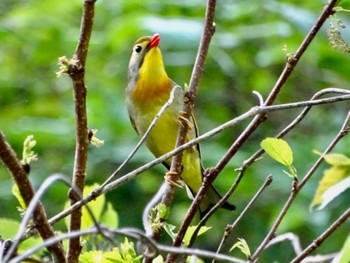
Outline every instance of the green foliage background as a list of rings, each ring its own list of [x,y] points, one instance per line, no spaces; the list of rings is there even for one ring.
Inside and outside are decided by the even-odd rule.
[[[33,134],[39,143],[35,148],[40,160],[32,165],[30,177],[37,188],[44,179],[56,172],[71,177],[74,157],[75,130],[71,80],[67,77],[56,78],[57,58],[64,55],[69,57],[73,54],[78,38],[83,1],[44,1],[40,0],[24,1],[6,0],[0,2],[0,128],[20,156],[23,141],[27,135]],[[138,140],[129,122],[124,103],[127,65],[132,45],[138,37],[158,32],[161,36],[161,47],[168,73],[180,86],[189,81],[201,33],[206,1],[175,1],[137,0],[109,1],[97,1],[95,21],[86,68],[86,80],[88,91],[88,116],[89,128],[99,129],[98,137],[105,140],[105,147],[89,149],[88,183],[102,182],[113,172],[129,153]],[[197,98],[195,111],[201,131],[205,132],[259,104],[252,91],[256,90],[266,97],[276,81],[285,63],[284,44],[291,53],[296,50],[321,11],[326,1],[269,0],[261,1],[238,1],[229,0],[217,2],[216,23],[217,31],[213,39]],[[275,180],[238,226],[234,236],[244,238],[253,251],[265,235],[290,192],[292,179],[282,173],[282,166],[265,157],[250,168],[231,200],[238,208],[237,212],[220,211],[208,224],[214,227],[199,239],[208,249],[216,246],[226,224],[231,223],[271,172]],[[309,99],[315,92],[328,87],[349,88],[350,78],[349,69],[350,55],[333,51],[326,40],[327,23],[302,59],[275,103],[283,103]],[[315,107],[305,121],[286,137],[294,152],[294,164],[301,178],[318,157],[312,150],[322,151],[337,133],[349,106],[348,101],[334,105]],[[324,165],[300,194],[277,233],[292,232],[300,236],[303,247],[307,245],[331,223],[348,206],[349,192],[345,193],[324,210],[312,212],[308,209],[322,172],[328,166]],[[107,195],[119,214],[120,226],[141,226],[141,211],[162,181],[165,168],[157,166],[136,179]],[[270,114],[268,120],[234,158],[214,184],[223,193],[232,183],[242,162],[258,149],[261,139],[275,134],[298,114],[298,109]],[[202,144],[203,162],[206,167],[214,166],[245,126],[247,121],[209,140]],[[16,208],[17,202],[11,194],[12,182],[4,166],[0,166],[0,216],[21,220]],[[67,189],[58,183],[50,189],[43,201],[50,216],[60,211],[67,197]],[[180,224],[189,203],[184,190],[178,189],[170,217],[173,224]],[[289,244],[283,243],[268,250],[264,255],[264,262],[287,261],[293,253]],[[332,237],[319,249],[320,254],[339,250],[347,235],[347,231],[338,231],[337,238]],[[123,172],[130,171],[154,158],[142,148]],[[350,156],[349,136],[337,146],[336,150]],[[350,26],[349,15],[343,13],[336,16]],[[348,28],[341,32],[349,42],[350,36]],[[64,224],[58,224],[58,228],[64,229]]]

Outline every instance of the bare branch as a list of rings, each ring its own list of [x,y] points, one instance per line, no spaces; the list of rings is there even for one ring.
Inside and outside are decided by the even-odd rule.
[[[76,130],[76,139],[75,158],[72,185],[83,192],[85,182],[87,161],[88,144],[89,144],[87,123],[86,102],[86,94],[87,92],[85,84],[85,65],[88,51],[88,47],[91,35],[94,15],[94,8],[95,0],[84,0],[84,8],[81,22],[80,37],[77,47],[73,56],[74,63],[69,65],[68,73],[73,81],[73,90],[75,110]],[[79,238],[73,238],[69,240],[67,255],[67,260],[70,262],[77,262],[82,248],[80,242]],[[72,231],[79,230],[81,225],[81,209],[75,209],[71,216],[69,229]],[[71,204],[72,206],[77,200],[73,192],[70,192]]]
[[[267,245],[274,236],[277,229],[291,205],[298,193],[302,188],[305,184],[311,177],[319,166],[323,161],[323,156],[331,151],[336,145],[347,133],[349,129],[350,112],[349,110],[347,117],[345,118],[344,123],[339,133],[329,145],[322,155],[315,163],[304,177],[300,185],[295,177],[291,193],[289,197],[275,221],[269,232],[264,239],[250,259],[250,262],[255,262],[258,258],[261,252],[265,249]]]
[[[212,37],[215,32],[215,24],[214,19],[216,3],[216,0],[207,0],[206,11],[204,23],[204,28],[192,73],[189,85],[189,90],[186,96],[184,108],[183,117],[190,120],[191,113],[194,106],[194,102],[196,95],[199,83],[204,69],[204,65],[210,44]],[[189,212],[185,218],[177,234],[176,240],[172,243],[174,247],[178,247],[181,245],[183,238],[190,223],[195,214],[198,209],[200,201],[204,196],[205,195],[199,196],[199,202],[190,208]],[[180,128],[179,133],[176,144],[177,148],[185,143],[186,136],[188,129],[188,125],[181,125]],[[171,170],[178,174],[181,169],[181,161],[182,157],[181,154],[177,154],[172,160]],[[176,255],[172,254],[168,254],[166,262],[171,262],[175,261]],[[172,195],[172,191],[168,191]],[[167,199],[166,195],[164,199]]]
[[[317,100],[283,104],[272,106],[259,106],[252,108],[248,111],[237,117],[209,131],[186,143],[142,166],[130,172],[108,184],[102,189],[98,188],[88,195],[67,209],[56,215],[49,220],[52,225],[61,219],[72,213],[72,211],[80,207],[85,203],[91,201],[99,196],[117,188],[133,179],[141,173],[162,162],[172,157],[178,153],[184,150],[210,138],[229,128],[233,127],[242,121],[259,114],[264,113],[295,108],[309,106],[325,104],[343,101],[350,100],[350,91],[347,90],[343,90],[346,95]]]
[[[27,206],[29,206],[31,202],[34,197],[35,193],[34,189],[29,179],[28,175],[20,161],[17,159],[16,154],[10,146],[5,140],[4,135],[0,131],[0,157],[8,169],[20,192]],[[45,210],[41,202],[35,202],[36,206],[33,212],[33,218],[35,225],[35,227],[38,231],[41,237],[45,240],[55,236],[54,230],[48,222]],[[47,247],[47,248],[53,255],[58,262],[66,262],[65,259],[63,246],[59,243],[54,243]]]
[[[275,136],[273,137],[278,138],[282,138],[287,134],[298,124],[302,121],[307,114],[311,108],[312,105],[307,105],[302,111],[291,123]],[[350,91],[342,89],[332,88],[327,88],[318,92],[312,96],[311,101],[314,101],[323,96],[330,93],[341,94],[350,94]],[[241,171],[246,169],[265,152],[264,151],[263,149],[260,149],[252,155],[249,159],[244,162],[242,167],[238,169]]]
[[[350,217],[350,208],[348,208],[338,219],[334,221],[332,225],[326,230],[308,246],[304,251],[291,261],[291,263],[295,263],[300,262],[306,257],[310,254],[316,249],[340,226]]]
[[[33,218],[36,207],[41,204],[40,200],[43,195],[49,188],[53,183],[58,181],[60,180],[64,182],[69,186],[69,182],[61,175],[55,175],[48,178],[42,183],[40,187],[31,200],[29,204],[21,221],[21,223],[19,227],[11,245],[8,250],[7,255],[4,259],[4,262],[7,262],[12,254],[12,253],[16,251],[17,247],[22,240],[25,239],[27,226],[31,218]]]
[[[223,247],[225,242],[229,236],[231,234],[238,223],[243,217],[247,212],[249,209],[261,194],[266,188],[268,186],[272,183],[273,177],[272,179],[272,175],[269,175],[266,179],[263,184],[256,193],[244,209],[239,215],[234,222],[226,227],[224,235],[219,246],[217,250],[217,252],[220,252],[221,248]],[[228,193],[230,196],[229,192]]]
[[[198,192],[195,199],[192,203],[184,223],[189,224],[187,218],[192,219],[193,217],[193,211],[198,207],[201,200],[206,193],[207,190],[222,170],[240,148],[249,138],[252,134],[266,118],[265,113],[263,113],[256,116],[236,140],[215,167],[209,170],[206,178],[203,182],[202,186]],[[291,74],[303,54],[325,21],[333,12],[333,8],[337,0],[332,0],[324,9],[320,16],[300,46],[295,55],[289,58],[284,69],[268,97],[264,103],[265,107],[272,104],[283,86]],[[176,239],[180,240],[181,236]]]
[[[267,248],[275,244],[288,240],[290,241],[294,250],[296,254],[296,255],[300,254],[302,250],[300,242],[299,237],[292,233],[284,233],[272,239],[266,247]]]
[[[204,258],[208,258],[220,260],[227,262],[244,263],[245,261],[232,257],[225,255],[212,252],[204,250],[197,249],[193,249],[177,248],[161,245],[156,243],[151,239],[144,235],[145,234],[137,229],[132,228],[110,229],[101,225],[99,229],[95,227],[85,230],[81,231],[77,231],[71,232],[54,237],[47,240],[44,243],[34,247],[26,251],[22,254],[12,259],[8,263],[17,263],[21,262],[36,252],[45,247],[50,245],[61,241],[67,239],[78,238],[82,236],[97,234],[103,234],[104,238],[106,236],[111,237],[115,235],[126,236],[137,240],[142,243],[151,250],[156,252],[157,254],[160,252],[168,253],[172,253],[180,255],[193,255]],[[102,233],[100,232],[102,229]]]

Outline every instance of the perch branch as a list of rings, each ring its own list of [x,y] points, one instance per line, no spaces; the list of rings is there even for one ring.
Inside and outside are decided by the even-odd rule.
[[[68,72],[73,82],[73,92],[75,109],[76,131],[76,142],[74,168],[73,172],[72,185],[76,188],[83,192],[86,174],[88,145],[89,144],[86,107],[86,94],[87,92],[85,84],[85,66],[88,50],[89,43],[92,31],[93,24],[95,0],[85,0],[84,3],[83,13],[81,22],[80,35],[79,41],[73,57],[73,62],[69,66]],[[78,262],[78,258],[81,252],[80,238],[73,238],[69,239],[67,255],[68,262]],[[79,230],[81,225],[81,217],[82,213],[80,208],[77,209],[71,214],[69,230],[74,231]],[[69,196],[71,200],[71,205],[77,202],[77,195],[72,191],[70,191]]]
[[[175,242],[179,245],[180,239],[185,232],[194,215],[194,210],[198,207],[201,200],[210,186],[222,170],[240,148],[249,138],[253,133],[266,118],[266,112],[253,117],[255,118],[249,123],[247,127],[231,146],[229,149],[215,167],[209,170],[203,183],[194,200],[191,205],[183,223],[179,231],[180,234]],[[337,0],[332,0],[323,10],[320,16],[301,44],[295,55],[289,57],[285,66],[280,76],[265,102],[263,106],[268,106],[272,104],[293,71],[301,57],[304,53],[327,18],[334,13],[333,8]]]
[[[133,179],[140,174],[154,166],[165,161],[180,152],[212,137],[229,128],[233,127],[242,121],[259,114],[288,109],[302,107],[326,104],[350,100],[350,91],[344,90],[346,95],[332,97],[323,99],[308,101],[293,103],[282,104],[273,106],[259,106],[251,108],[250,110],[235,118],[207,132],[175,149],[128,173],[105,186],[102,190],[97,189],[67,209],[56,215],[49,220],[52,225],[73,212],[73,210],[77,209],[86,203],[96,198],[100,195],[108,192],[117,188]]]
[[[214,18],[215,14],[216,0],[207,0],[206,11],[204,22],[204,28],[201,39],[192,73],[189,85],[189,90],[185,97],[185,103],[184,107],[183,118],[190,119],[198,87],[204,68],[204,66],[211,40],[215,32],[215,25]],[[186,216],[185,220],[182,224],[174,242],[173,243],[173,247],[179,247],[181,244],[186,231],[189,225],[191,220],[198,209],[200,200],[205,196],[203,194],[196,206],[191,206],[190,216]],[[188,125],[181,125],[178,138],[177,137],[176,147],[179,147],[185,143],[186,136],[188,129]],[[183,155],[179,154],[174,157],[172,161],[171,170],[178,174],[181,168],[181,161]],[[173,253],[168,254],[166,262],[171,262],[175,261],[177,256]],[[173,195],[172,191],[169,191],[170,195]],[[167,197],[165,194],[165,200]]]
[[[221,171],[227,164],[243,144],[266,118],[265,113],[255,116],[254,118],[243,132],[231,146],[227,152],[214,168],[209,171],[190,208],[180,228],[177,238],[173,244],[179,246],[188,226],[193,218],[195,210],[197,209],[203,197],[210,186]],[[295,55],[289,58],[284,69],[271,92],[265,101],[264,106],[268,106],[272,104],[283,86],[295,68],[299,60],[306,50],[325,21],[333,12],[333,8],[337,0],[331,0],[324,10],[300,46]]]

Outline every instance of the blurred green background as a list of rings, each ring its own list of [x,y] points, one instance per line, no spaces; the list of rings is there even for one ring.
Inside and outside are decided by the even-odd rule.
[[[58,56],[71,57],[77,44],[83,1],[1,0],[0,5],[0,128],[20,157],[23,140],[32,133],[39,142],[35,148],[40,160],[32,164],[30,177],[35,187],[39,187],[45,178],[57,172],[71,178],[74,157],[75,135],[72,84],[68,76],[56,78]],[[124,102],[127,66],[132,45],[139,36],[160,33],[164,60],[169,76],[182,86],[189,81],[201,33],[206,1],[177,1],[135,0],[113,1],[97,1],[95,19],[86,68],[87,99],[89,128],[99,129],[98,137],[106,141],[102,148],[90,147],[89,154],[87,183],[102,182],[113,172],[139,141],[129,122]],[[265,98],[278,78],[285,64],[284,44],[291,53],[296,50],[323,8],[327,1],[269,0],[261,1],[249,0],[239,1],[227,0],[217,2],[216,21],[217,30],[212,42],[197,97],[195,110],[201,134],[259,104],[258,99],[251,91],[256,90]],[[266,157],[250,168],[230,201],[238,207],[236,212],[221,211],[207,223],[213,227],[205,236],[198,239],[201,245],[212,249],[216,247],[226,225],[233,222],[269,174],[274,174],[274,181],[236,228],[231,244],[239,237],[245,238],[253,252],[266,234],[291,191],[291,179],[282,172],[283,167]],[[328,87],[349,88],[350,76],[349,71],[350,55],[332,50],[328,43],[326,32],[330,24],[326,22],[278,97],[276,103],[283,103],[309,99],[315,92]],[[323,151],[338,131],[349,107],[349,101],[332,105],[316,106],[300,125],[285,138],[294,150],[294,163],[301,179],[318,157],[312,150]],[[302,246],[306,246],[348,207],[349,191],[339,197],[323,210],[310,212],[309,207],[319,180],[327,167],[324,163],[305,187],[292,206],[277,233],[293,232],[300,237]],[[165,170],[160,164],[107,195],[119,214],[120,226],[141,226],[141,211],[162,182]],[[241,163],[258,149],[260,141],[266,137],[273,136],[296,116],[300,110],[289,110],[270,114],[268,119],[242,148],[214,183],[223,194],[234,181]],[[203,162],[206,167],[214,166],[246,125],[246,121],[203,143],[202,148]],[[0,216],[21,220],[16,208],[17,202],[11,194],[12,181],[5,167],[0,165]],[[43,201],[50,217],[60,211],[67,197],[67,188],[57,182],[48,192]],[[262,262],[287,262],[294,252],[288,242],[268,248],[262,257]],[[190,203],[183,189],[178,189],[170,220],[175,226],[180,223]],[[349,232],[349,222],[319,249],[317,253],[329,253],[339,250]],[[125,173],[154,159],[143,147],[123,171]],[[350,136],[340,142],[335,151],[350,155]],[[336,16],[350,27],[349,17],[345,12]],[[350,42],[349,28],[341,31],[345,39]],[[59,223],[56,228],[64,230],[63,224]]]

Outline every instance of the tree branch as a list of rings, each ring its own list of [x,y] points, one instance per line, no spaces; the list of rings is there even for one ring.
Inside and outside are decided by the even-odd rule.
[[[216,3],[216,0],[208,0],[207,2],[205,18],[204,23],[204,28],[196,58],[195,65],[194,65],[189,85],[189,90],[185,97],[185,103],[182,117],[186,119],[190,119],[199,83],[204,69],[204,65],[207,55],[211,40],[215,32],[215,24],[214,19]],[[173,244],[174,247],[178,247],[181,245],[183,238],[190,223],[199,206],[199,202],[197,206],[191,206],[190,211],[190,216],[187,216],[182,224],[178,233],[176,239]],[[188,130],[188,125],[181,125],[180,128],[179,133],[176,144],[176,148],[184,144]],[[182,155],[178,153],[172,160],[171,171],[175,171],[175,174],[179,174],[180,169],[181,171],[181,163]],[[171,262],[175,261],[177,256],[174,254],[168,254],[166,262]],[[170,195],[173,195],[173,191],[169,191]],[[164,199],[166,200],[167,196],[166,194]],[[201,199],[204,197],[203,195]]]
[[[79,42],[73,56],[73,62],[69,66],[68,72],[73,82],[73,90],[75,110],[76,130],[76,142],[74,168],[72,182],[73,186],[83,192],[85,182],[87,161],[88,144],[89,144],[87,123],[86,102],[86,94],[87,92],[85,84],[85,66],[89,43],[93,26],[94,8],[95,0],[84,0],[84,8],[82,17]],[[67,260],[70,262],[77,262],[81,251],[80,238],[73,238],[69,240],[67,255]],[[71,216],[69,229],[72,231],[79,230],[81,225],[81,208],[74,210]],[[79,198],[70,190],[71,205],[73,205]]]
[[[322,244],[334,231],[338,229],[338,227],[344,223],[350,216],[350,208],[349,208],[335,221],[334,221],[332,225],[326,230],[308,246],[304,251],[291,261],[291,263],[296,263],[300,262],[310,254]]]
[[[247,127],[231,146],[226,153],[214,168],[208,170],[206,177],[202,185],[190,207],[182,225],[179,233],[183,234],[185,233],[182,228],[187,229],[188,226],[194,215],[194,210],[199,206],[200,202],[215,179],[222,170],[241,147],[259,126],[259,125],[265,121],[266,117],[265,113],[263,113],[258,115],[251,121]],[[283,86],[288,79],[298,62],[325,21],[333,13],[333,8],[337,0],[332,0],[324,9],[320,16],[304,40],[295,54],[289,58],[280,76],[265,102],[263,106],[268,106],[272,104]],[[180,236],[177,240],[178,240],[182,237]]]
[[[25,170],[21,162],[17,159],[16,154],[10,146],[5,140],[5,137],[0,130],[0,157],[3,162],[6,166],[9,171],[19,190],[21,195],[28,207],[35,194],[34,189],[29,179],[28,174]],[[55,236],[54,230],[48,222],[45,210],[40,200],[33,212],[33,220],[35,224],[35,227],[38,231],[41,237],[45,240],[51,238]],[[61,243],[54,243],[46,247],[53,255],[57,263],[58,262],[66,262],[63,247]]]
[[[311,177],[323,161],[324,160],[323,156],[331,151],[336,145],[349,131],[350,110],[344,121],[343,125],[338,134],[323,153],[322,155],[311,168],[307,174],[304,177],[299,185],[296,178],[294,179],[293,184],[292,190],[290,195],[284,206],[275,221],[269,232],[264,239],[250,259],[250,262],[256,262],[260,254],[265,248],[273,237],[277,229],[292,203],[299,192],[305,184]]]
[[[219,253],[224,245],[227,239],[231,234],[238,223],[243,217],[247,212],[249,209],[253,204],[266,188],[268,186],[272,183],[273,178],[272,175],[269,175],[253,197],[236,219],[232,224],[227,225],[225,232],[217,250],[217,253]],[[195,236],[194,234],[192,238]],[[214,263],[214,262],[215,261],[211,262]]]
[[[348,95],[337,96],[329,98],[307,101],[269,106],[258,106],[253,108],[239,116],[205,133],[173,150],[130,172],[124,175],[112,182],[106,185],[101,190],[100,188],[96,189],[84,198],[84,199],[77,202],[69,208],[49,219],[49,223],[53,224],[57,222],[88,202],[98,197],[99,196],[117,188],[133,179],[140,174],[154,166],[161,163],[177,154],[178,153],[196,145],[212,137],[229,128],[231,128],[242,121],[257,115],[259,114],[295,108],[310,106],[327,104],[350,100],[350,91],[346,90],[341,90]]]

